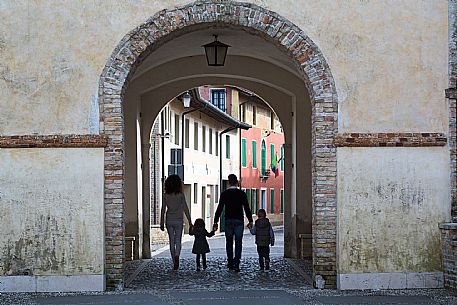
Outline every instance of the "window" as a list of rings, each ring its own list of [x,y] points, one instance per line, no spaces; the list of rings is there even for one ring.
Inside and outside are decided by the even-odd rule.
[[[241,143],[241,159],[242,167],[246,167],[246,139],[244,138],[242,138]]]
[[[242,122],[246,122],[246,103],[244,103],[243,105],[242,103],[241,112],[240,119]]]
[[[251,195],[251,191],[250,189],[246,189],[245,191],[246,193],[248,205],[250,206],[251,210],[252,213]]]
[[[180,118],[178,114],[175,114],[174,117],[175,123],[174,121],[175,129],[175,141],[174,141],[176,145],[179,145],[179,136],[180,138],[179,128]]]
[[[206,126],[202,126],[202,152],[206,152]]]
[[[280,213],[283,214],[284,212],[284,189],[281,189],[280,192]]]
[[[270,111],[270,129],[273,130],[275,129],[275,115],[273,111]]]
[[[180,149],[172,149],[170,150],[171,154],[170,159],[170,164],[177,165],[181,165],[182,163],[182,150]]]
[[[253,168],[257,168],[257,160],[256,156],[257,156],[256,146],[256,142],[254,139],[252,142],[252,166]]]
[[[215,188],[215,202],[217,203],[219,199],[219,185],[216,185]]]
[[[198,123],[196,122],[194,122],[194,150],[198,150]]]
[[[261,147],[261,174],[263,177],[266,173],[266,145],[264,140],[262,140]]]
[[[215,132],[215,153],[216,151],[215,155],[218,156],[219,150],[219,133],[217,132]]]
[[[274,214],[274,201],[275,203],[274,193],[275,193],[273,188],[271,188],[270,191],[270,213]]]
[[[190,124],[189,119],[185,119],[185,148],[189,148],[189,128]]]
[[[226,135],[226,158],[229,159],[230,159],[230,154],[231,156],[230,149],[230,136],[228,135]]]
[[[212,89],[210,90],[211,98],[211,104],[212,104],[221,110],[225,112],[226,110],[226,90],[224,89]]]
[[[163,110],[162,109],[163,117],[163,121],[164,131],[168,131],[169,130],[168,121],[168,106],[165,106]]]
[[[257,107],[255,106],[254,105],[252,111],[254,112],[252,113],[253,117],[253,125],[256,125],[256,109]]]
[[[280,154],[281,154],[280,159],[281,159],[280,164],[280,170],[283,171],[284,171],[284,145],[281,145],[281,149]]]
[[[198,184],[196,183],[194,183],[193,186],[194,191],[192,192],[194,192],[193,203],[196,204],[198,203]]]
[[[253,214],[257,214],[258,204],[258,190],[256,189],[252,189],[251,192],[251,210]]]
[[[209,129],[209,153],[212,154],[213,152],[213,131],[210,127]]]
[[[269,167],[276,167],[276,161],[275,164],[273,164],[275,157],[275,146],[274,144],[270,144],[270,162],[271,166]]]

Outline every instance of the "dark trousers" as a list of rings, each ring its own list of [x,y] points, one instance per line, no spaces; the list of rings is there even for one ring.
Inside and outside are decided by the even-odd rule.
[[[237,219],[226,219],[225,223],[226,250],[228,263],[229,268],[239,268],[242,250],[242,242],[244,226],[244,221]],[[235,256],[233,256],[233,238],[235,238]]]
[[[200,267],[200,256],[201,256],[203,267],[203,269],[206,269],[207,268],[206,259],[206,254],[196,254],[196,263],[198,270]]]
[[[270,250],[269,246],[257,246],[257,250],[259,257],[259,261],[260,269],[262,270],[267,269],[265,270],[269,270],[270,256],[269,258]]]

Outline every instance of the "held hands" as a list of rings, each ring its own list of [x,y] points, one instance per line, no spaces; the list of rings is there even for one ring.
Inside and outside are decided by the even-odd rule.
[[[163,231],[165,230],[164,226],[162,223],[160,226],[160,230]]]
[[[251,230],[253,227],[253,223],[251,222],[249,222],[247,226],[247,228]]]
[[[215,223],[213,225],[213,231],[217,231],[218,229],[218,225],[219,224]]]

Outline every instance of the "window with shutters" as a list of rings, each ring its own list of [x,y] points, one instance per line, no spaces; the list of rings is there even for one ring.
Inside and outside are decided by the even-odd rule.
[[[266,172],[266,145],[264,140],[262,140],[261,147],[261,175],[264,176]]]
[[[209,128],[208,136],[209,142],[208,140],[209,144],[209,153],[212,154],[213,152],[213,132],[212,128]]]
[[[230,136],[228,135],[226,135],[226,159],[230,159],[231,152],[230,151]]]
[[[202,126],[202,152],[206,152],[206,126]]]
[[[257,168],[257,157],[256,159],[257,155],[256,144],[257,144],[255,140],[253,140],[252,143],[252,166],[253,168]]]
[[[194,150],[198,150],[198,128],[199,130],[198,126],[198,123],[196,122],[194,122]]]
[[[174,117],[175,124],[174,125],[174,143],[177,145],[179,145],[180,134],[179,129],[180,118],[178,114],[175,114]]]

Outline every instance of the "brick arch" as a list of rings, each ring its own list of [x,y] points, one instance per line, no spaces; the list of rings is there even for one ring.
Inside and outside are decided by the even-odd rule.
[[[326,279],[327,287],[335,287],[336,283],[336,160],[336,150],[334,142],[337,131],[337,96],[332,75],[324,57],[320,50],[303,31],[291,22],[275,13],[256,5],[238,2],[200,1],[178,8],[159,12],[124,37],[112,53],[101,75],[99,91],[100,123],[100,133],[105,135],[108,140],[104,158],[105,178],[104,200],[105,212],[105,242],[106,274],[108,287],[123,287],[124,237],[124,139],[122,106],[124,93],[135,70],[150,53],[168,41],[190,31],[215,25],[242,29],[263,37],[275,45],[294,61],[308,90],[312,104],[312,136],[313,241],[319,238],[319,243],[313,242],[313,275],[320,274]]]

